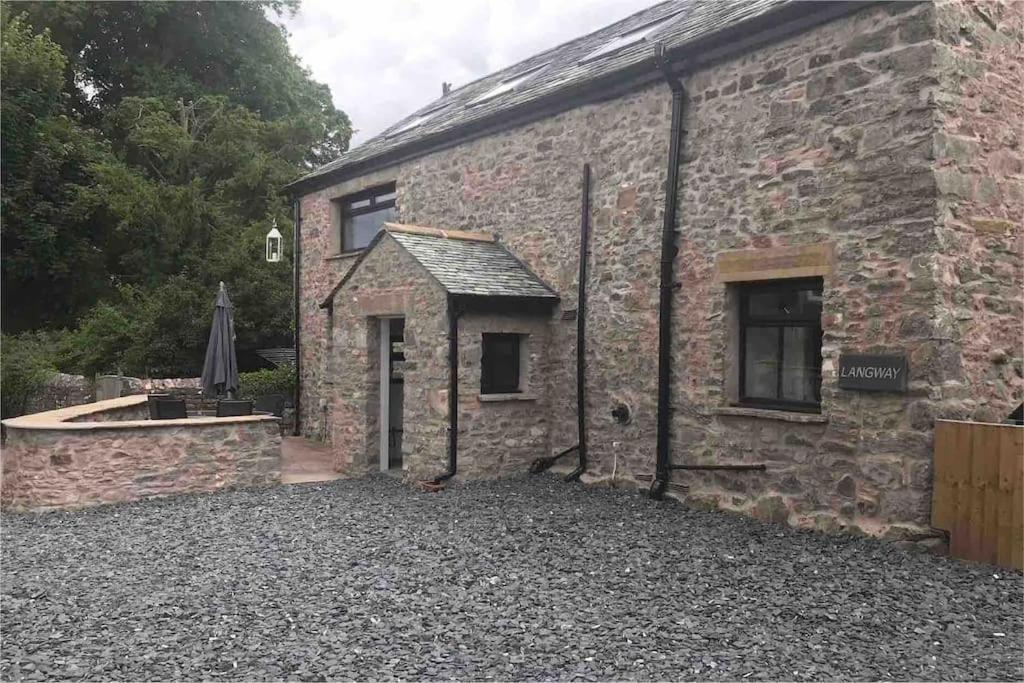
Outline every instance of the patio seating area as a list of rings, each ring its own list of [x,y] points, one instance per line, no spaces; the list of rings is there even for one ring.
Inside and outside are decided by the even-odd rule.
[[[650,680],[655,679],[764,680],[1020,680],[1024,675],[1022,574],[925,554],[909,554],[877,540],[803,532],[731,514],[688,509],[674,502],[654,502],[633,492],[588,488],[545,476],[451,486],[440,494],[417,493],[388,476],[161,499],[44,515],[10,514],[4,518],[1,617],[5,627],[0,679],[23,680],[40,677],[83,680],[297,680],[352,679]]]

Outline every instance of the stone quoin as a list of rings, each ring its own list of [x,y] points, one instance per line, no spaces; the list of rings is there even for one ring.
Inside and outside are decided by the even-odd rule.
[[[331,445],[340,470],[402,469],[409,478],[434,478],[449,468],[450,427],[456,423],[457,477],[494,477],[526,472],[531,462],[577,444],[576,360],[583,164],[591,166],[585,324],[586,481],[647,488],[655,472],[658,404],[660,275],[673,100],[664,69],[676,75],[684,88],[670,302],[669,452],[672,465],[757,468],[672,470],[669,492],[693,504],[730,509],[790,525],[914,540],[930,535],[933,425],[937,418],[1001,421],[1022,401],[1022,172],[1024,3],[947,1],[914,3],[682,2],[663,3],[446,94],[376,137],[290,186],[299,218],[300,430]],[[858,391],[841,388],[843,355],[901,355],[908,369],[857,370],[863,380],[902,380],[901,391]],[[576,465],[572,452],[558,462],[566,470]]]

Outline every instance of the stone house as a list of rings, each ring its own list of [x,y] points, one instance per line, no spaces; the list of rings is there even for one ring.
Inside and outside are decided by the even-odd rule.
[[[341,469],[404,469],[410,478],[498,476],[523,472],[538,458],[569,451],[557,464],[567,470],[582,464],[584,481],[611,480],[796,525],[904,537],[928,533],[934,420],[940,417],[997,421],[1009,414],[1022,398],[1022,121],[1021,63],[1024,4],[1009,2],[788,2],[776,0],[672,0],[454,90],[295,184],[301,432],[332,444]]]

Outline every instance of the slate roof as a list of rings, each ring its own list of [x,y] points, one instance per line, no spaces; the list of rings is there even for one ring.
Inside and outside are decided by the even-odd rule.
[[[352,166],[446,133],[455,134],[458,130],[487,119],[494,119],[498,124],[511,111],[537,100],[550,99],[592,81],[624,71],[653,59],[655,42],[662,42],[669,53],[680,54],[689,45],[712,35],[734,28],[786,5],[793,6],[792,0],[670,0],[658,4],[590,34],[577,38],[458,88],[414,112],[383,132],[295,182],[293,186],[307,183],[338,172]],[[588,55],[622,35],[667,18],[672,19],[639,41],[594,59],[587,59]],[[473,102],[493,88],[540,67],[537,73],[514,89],[482,102]],[[809,14],[817,3],[799,3]],[[427,117],[418,125],[404,129],[419,117]]]
[[[278,348],[257,349],[254,353],[259,357],[277,367],[287,364],[294,365],[295,361],[295,349],[291,347],[282,347]]]
[[[389,235],[415,259],[448,293],[461,296],[475,296],[497,298],[514,298],[557,301],[558,295],[503,245],[489,234],[443,230],[420,226],[386,223],[381,230],[323,302],[320,307],[327,307],[337,292],[358,268],[361,262],[385,235]]]

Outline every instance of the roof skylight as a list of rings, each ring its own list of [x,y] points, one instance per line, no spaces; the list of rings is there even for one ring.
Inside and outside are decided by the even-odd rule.
[[[579,61],[583,63],[595,60],[629,46],[645,40],[652,34],[675,19],[678,15],[674,14],[664,18],[639,27],[616,37],[588,54]]]
[[[470,106],[484,102],[497,97],[508,92],[514,91],[517,87],[529,80],[547,67],[547,63],[526,71],[517,76],[513,77],[501,82],[494,87],[473,99],[467,104]]]
[[[384,137],[388,138],[392,137],[417,127],[435,116],[441,107],[427,111],[411,119],[397,128],[388,132]]]

